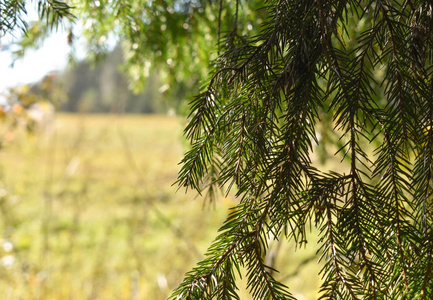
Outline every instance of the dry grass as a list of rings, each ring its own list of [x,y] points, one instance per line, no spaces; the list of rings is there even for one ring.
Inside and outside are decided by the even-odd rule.
[[[182,125],[179,119],[161,116],[72,115],[62,114],[57,116],[47,131],[31,136],[20,130],[8,135],[0,154],[1,163],[0,190],[0,289],[1,299],[164,299],[183,277],[202,256],[227,214],[227,208],[235,203],[233,199],[220,200],[214,208],[203,208],[201,201],[192,194],[186,194],[171,186],[175,180],[183,150],[181,139]],[[303,299],[314,299],[316,295],[319,268],[313,262],[307,265],[305,277],[293,276],[287,279],[292,291]],[[298,263],[311,255],[314,250],[294,252],[291,244],[282,246],[280,253],[291,253],[278,257],[277,263],[287,271],[281,278],[296,271]],[[249,299],[244,294],[241,299]]]

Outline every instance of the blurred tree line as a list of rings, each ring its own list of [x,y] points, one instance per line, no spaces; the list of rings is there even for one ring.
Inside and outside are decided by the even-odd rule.
[[[110,52],[105,57],[100,63],[94,64],[84,60],[76,63],[60,74],[56,80],[62,87],[64,91],[64,99],[59,106],[60,111],[75,112],[100,113],[106,113],[116,111],[131,113],[161,113],[166,111],[168,107],[163,91],[163,85],[156,70],[151,73],[142,91],[138,93],[131,91],[127,77],[122,71],[120,66],[123,62],[123,55],[121,47],[117,46]]]
[[[183,96],[182,87],[178,86],[179,92],[175,95],[166,94],[167,86],[163,84],[157,70],[152,70],[143,88],[138,91],[132,90],[127,76],[122,69],[124,58],[122,48],[118,45],[96,63],[83,60],[72,63],[64,70],[49,74],[36,83],[10,89],[9,96],[11,104],[19,103],[25,108],[39,101],[49,101],[61,111],[77,113],[105,113],[114,112],[137,113],[165,113],[171,108],[177,108],[181,102]]]

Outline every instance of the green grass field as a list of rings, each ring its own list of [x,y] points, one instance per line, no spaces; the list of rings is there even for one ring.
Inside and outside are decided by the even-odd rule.
[[[0,154],[0,299],[38,299],[43,300],[62,299],[164,299],[203,255],[226,216],[228,208],[237,204],[233,198],[222,199],[213,205],[203,206],[203,201],[193,193],[185,194],[184,190],[176,191],[177,187],[171,186],[176,179],[180,161],[186,144],[182,142],[182,123],[179,118],[160,116],[75,115],[58,114],[46,131],[30,135],[23,130],[10,131],[2,127],[3,145]],[[276,267],[283,272],[275,276],[284,280],[298,299],[316,299],[319,282],[317,259],[311,259],[303,271],[298,272],[298,266],[311,257],[315,250],[314,242],[311,249],[294,251],[293,245],[284,243],[279,250]],[[246,293],[241,292],[241,299],[250,299]],[[316,239],[312,233],[312,242]]]

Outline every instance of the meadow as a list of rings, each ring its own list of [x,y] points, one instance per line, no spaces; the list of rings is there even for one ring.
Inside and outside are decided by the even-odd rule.
[[[214,203],[206,203],[194,193],[172,186],[176,179],[180,161],[187,146],[182,137],[183,118],[154,115],[96,115],[58,114],[44,131],[29,133],[22,128],[11,130],[6,126],[1,127],[0,172],[0,298],[13,300],[114,299],[165,299],[205,252],[227,215],[228,209],[237,203],[232,196],[223,197]],[[315,234],[311,233],[312,247],[306,251],[302,249],[295,251],[292,243],[275,243],[272,249],[279,252],[275,266],[283,272],[274,276],[284,280],[298,299],[316,299],[320,280],[314,244]],[[245,292],[240,291],[241,299],[250,299]]]

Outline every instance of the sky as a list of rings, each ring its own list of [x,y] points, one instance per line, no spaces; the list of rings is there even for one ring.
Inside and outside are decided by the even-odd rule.
[[[4,95],[8,88],[19,85],[36,82],[52,71],[64,69],[67,66],[70,49],[67,40],[68,31],[62,30],[60,25],[59,31],[53,33],[47,38],[39,49],[35,50],[27,50],[24,58],[16,61],[12,67],[12,52],[8,50],[1,50],[2,46],[8,45],[12,39],[9,37],[3,37],[0,41],[0,105],[2,101],[2,95]],[[26,4],[27,15],[26,19],[28,23],[38,18],[37,8],[35,3],[30,4]]]
[[[7,50],[0,51],[0,94],[3,94],[7,89],[9,87],[38,81],[38,80],[51,71],[64,69],[66,67],[68,59],[69,47],[67,43],[67,32],[60,32],[52,35],[45,41],[40,49],[28,51],[23,59],[16,61],[13,67],[11,66],[12,62],[12,53]]]

